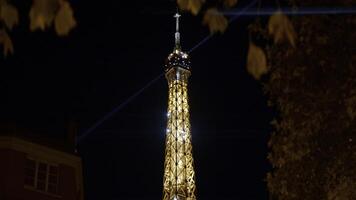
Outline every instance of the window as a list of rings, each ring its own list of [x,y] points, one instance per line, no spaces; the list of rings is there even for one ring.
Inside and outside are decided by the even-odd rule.
[[[51,193],[57,194],[58,192],[58,167],[56,166],[49,166],[48,180],[47,191]]]
[[[37,190],[53,194],[58,194],[58,166],[56,165],[47,163],[42,161],[38,161],[28,158],[27,157],[25,164],[25,177],[24,182],[26,187],[27,186]]]
[[[46,186],[48,167],[46,163],[39,162],[38,164],[37,171],[37,183],[36,188],[42,191],[46,191]]]
[[[30,186],[35,187],[36,166],[36,162],[34,160],[26,159],[25,168],[25,181],[24,179],[25,185],[26,185]]]

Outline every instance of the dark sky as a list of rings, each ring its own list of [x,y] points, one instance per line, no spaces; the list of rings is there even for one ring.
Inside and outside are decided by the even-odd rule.
[[[46,136],[56,138],[65,137],[67,124],[70,119],[76,120],[82,133],[153,79],[162,73],[164,60],[173,49],[175,3],[167,0],[145,1],[112,1],[72,1],[78,25],[69,37],[61,38],[57,37],[52,29],[45,32],[30,33],[27,29],[28,23],[26,6],[21,7],[26,13],[21,19],[22,24],[11,33],[15,47],[15,55],[0,60],[1,65],[0,82],[1,97],[0,118],[2,122],[15,122],[17,125],[47,132]],[[267,143],[271,129],[269,122],[273,116],[271,109],[267,107],[261,83],[254,80],[246,71],[246,56],[248,44],[247,24],[251,22],[250,18],[242,17],[232,23],[224,34],[215,36],[191,53],[192,65],[192,74],[189,87],[193,144],[198,200],[247,200],[268,199],[264,179],[270,167],[267,160]],[[161,198],[162,191],[167,94],[167,81],[162,77],[93,132],[82,140],[78,147],[79,154],[83,157],[85,193],[87,200],[117,199],[128,200],[156,200]],[[202,16],[194,17],[186,13],[182,17],[181,30],[183,50],[189,50],[209,34],[208,29],[201,24]]]

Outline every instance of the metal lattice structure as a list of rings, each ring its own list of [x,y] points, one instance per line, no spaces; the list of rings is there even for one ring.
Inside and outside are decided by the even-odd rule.
[[[175,16],[177,20],[175,39],[176,43],[173,53],[170,54],[167,60],[165,68],[166,73],[166,77],[168,81],[169,91],[167,118],[166,142],[164,171],[163,194],[163,200],[196,200],[195,191],[195,174],[193,166],[193,162],[191,136],[190,121],[188,98],[188,79],[191,73],[188,55],[180,50],[180,41],[179,28],[178,24],[180,15],[176,14]]]

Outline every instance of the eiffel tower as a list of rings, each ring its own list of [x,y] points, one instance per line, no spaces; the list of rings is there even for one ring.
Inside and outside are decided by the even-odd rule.
[[[180,43],[179,22],[180,14],[178,13],[174,16],[176,20],[175,46],[172,53],[167,58],[165,66],[165,75],[168,82],[169,91],[168,102],[166,140],[165,157],[164,170],[163,193],[163,200],[196,200],[195,191],[195,174],[193,166],[191,135],[189,107],[188,100],[188,79],[191,74],[190,62],[188,54],[182,51]]]

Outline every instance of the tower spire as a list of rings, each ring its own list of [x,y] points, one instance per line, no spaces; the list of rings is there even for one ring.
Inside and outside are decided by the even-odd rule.
[[[177,11],[175,15],[174,16],[176,19],[176,25],[175,40],[175,48],[173,49],[177,50],[180,50],[180,39],[179,24],[179,19],[181,16],[178,11],[178,8]]]

